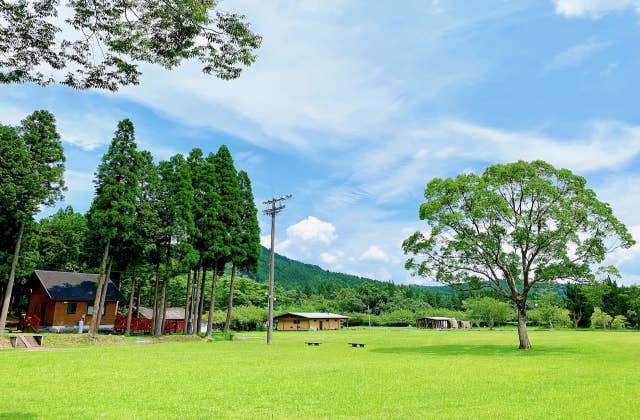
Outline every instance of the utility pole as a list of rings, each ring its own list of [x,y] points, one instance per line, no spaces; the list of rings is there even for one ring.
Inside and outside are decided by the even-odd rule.
[[[275,247],[274,249],[275,241],[275,218],[277,214],[283,210],[285,206],[282,202],[292,197],[291,194],[275,198],[262,202],[269,207],[263,210],[264,215],[271,216],[271,236],[270,259],[269,285],[268,300],[268,319],[267,344],[271,344],[273,332],[273,317],[274,295],[274,261]]]

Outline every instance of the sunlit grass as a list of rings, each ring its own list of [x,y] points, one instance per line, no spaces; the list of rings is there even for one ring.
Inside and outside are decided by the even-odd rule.
[[[136,338],[112,341],[121,345],[81,346],[49,351],[0,350],[3,380],[0,386],[0,417],[24,417],[199,418],[222,417],[253,418],[334,418],[347,417],[370,418],[632,418],[640,412],[640,332],[572,331],[531,331],[530,336],[535,349],[525,352],[517,350],[516,331],[430,331],[410,329],[363,329],[331,332],[276,332],[272,346],[264,345],[264,333],[240,333],[234,341],[165,342],[150,344],[135,344]],[[351,348],[347,342],[366,342],[366,348]],[[310,340],[323,342],[319,347],[308,347],[303,343]],[[64,341],[56,337],[47,337],[49,344]]]

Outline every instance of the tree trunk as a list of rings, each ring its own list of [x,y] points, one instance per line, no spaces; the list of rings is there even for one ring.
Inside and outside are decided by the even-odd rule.
[[[138,291],[136,303],[136,317],[139,318],[140,318],[140,313],[141,297],[141,293],[142,285],[139,285],[138,287]]]
[[[161,298],[160,312],[159,315],[158,335],[162,335],[164,333],[166,317],[166,296],[168,280],[167,278],[163,282]]]
[[[105,307],[106,297],[108,289],[108,285],[110,280],[110,275],[113,261],[110,259],[106,274],[106,278],[103,284],[100,302],[99,310],[96,316],[97,318],[97,325],[98,331],[100,326],[103,313],[103,308]],[[94,312],[95,314],[95,307]]]
[[[227,311],[225,323],[223,331],[226,334],[229,330],[232,312],[233,306],[234,282],[235,278],[235,274],[236,268],[235,263],[232,263],[232,268],[230,281],[229,286],[229,291]]]
[[[526,319],[526,308],[522,305],[518,305],[518,327],[519,345],[519,349],[527,350],[531,348],[531,344],[528,337],[526,324],[527,320]]]
[[[197,307],[199,300],[199,289],[200,291],[199,285],[200,277],[199,272],[200,274],[199,268],[194,270],[193,289],[192,297],[191,316],[191,332],[194,336],[198,333],[196,328],[197,320]]]
[[[199,302],[197,314],[197,320],[196,324],[197,334],[201,333],[200,332],[200,326],[203,313],[204,309],[205,295],[206,269],[206,268],[204,265],[202,268],[202,278],[201,278]]]
[[[107,261],[109,254],[110,239],[108,240],[104,247],[102,260],[101,262],[98,280],[98,283],[96,287],[96,295],[94,300],[93,309],[93,313],[91,317],[90,325],[88,333],[89,337],[95,337],[98,331],[97,316],[96,311],[99,312],[100,308],[99,308],[103,286],[106,276],[106,269]]]
[[[151,334],[156,335],[157,322],[158,314],[158,299],[159,277],[159,264],[157,264],[155,271],[155,279],[154,294],[152,314],[152,319]]]
[[[4,297],[2,308],[0,314],[0,334],[3,334],[5,329],[12,292],[15,280],[15,275],[20,252],[22,237],[23,237],[25,221],[21,221],[20,224],[19,232],[14,251],[14,254],[11,266],[9,278]]]
[[[184,315],[184,329],[183,333],[185,334],[188,332],[189,318],[189,301],[191,284],[191,270],[188,270],[187,275],[186,286],[186,290],[184,310],[185,310]]]
[[[212,336],[215,307],[216,288],[218,269],[217,270],[217,264],[212,268],[213,273],[211,293],[211,299],[208,318],[207,326],[207,330],[206,337],[208,338]]]
[[[129,336],[131,332],[131,325],[133,312],[133,308],[135,293],[136,284],[135,275],[135,270],[133,270],[131,278],[131,284],[129,302],[128,308],[126,328],[125,332],[125,336]]]

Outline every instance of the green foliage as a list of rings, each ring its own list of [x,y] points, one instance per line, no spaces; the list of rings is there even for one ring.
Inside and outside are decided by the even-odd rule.
[[[554,326],[565,326],[570,325],[571,321],[569,315],[569,310],[561,307],[562,302],[556,293],[545,293],[536,295],[534,301],[534,309],[531,309],[528,313],[528,317],[534,324],[550,328],[554,328]]]
[[[381,320],[380,319],[381,325],[390,326],[410,326],[415,324],[416,316],[414,312],[404,309],[398,309],[388,313],[380,316]]]
[[[502,323],[511,320],[515,317],[515,313],[513,309],[509,304],[490,297],[482,297],[480,298],[473,298],[463,301],[464,306],[468,312],[468,316],[474,323],[484,323],[491,328],[497,323]]]
[[[233,258],[241,260],[244,253],[241,244],[241,222],[240,192],[238,177],[231,154],[226,146],[222,145],[215,155],[211,154],[207,157],[207,161],[212,165],[215,175],[214,181],[211,185],[217,197],[209,201],[208,205],[213,213],[212,229],[208,233],[209,254],[211,259],[217,263],[219,267],[223,267],[225,263]]]
[[[54,204],[57,199],[61,198],[65,188],[63,178],[65,156],[55,122],[55,117],[47,111],[41,110],[33,113],[23,120],[17,129],[0,125],[0,228],[5,236],[0,242],[0,272],[8,274],[0,317],[0,331],[4,331],[14,286],[16,274],[20,275],[18,264],[25,230],[40,207]],[[37,255],[29,255],[22,269],[31,267],[37,260]],[[32,245],[26,249],[32,252],[36,247]],[[29,240],[28,234],[25,243]]]
[[[39,223],[39,253],[42,259],[38,269],[65,271],[81,271],[85,268],[82,262],[84,251],[84,244],[88,229],[86,217],[80,213],[75,212],[71,206],[68,206],[63,209],[59,209],[54,215],[41,219]]]
[[[611,328],[614,329],[622,329],[626,327],[627,321],[625,316],[621,315],[616,315],[611,322]]]
[[[258,269],[258,263],[262,252],[262,248],[260,244],[260,229],[257,216],[257,211],[249,177],[245,171],[240,171],[238,175],[239,199],[238,207],[239,225],[237,252],[234,256],[234,262],[240,270],[246,270],[255,273]]]
[[[65,20],[67,27],[63,32],[58,14],[61,2],[55,0],[0,2],[0,50],[4,52],[0,59],[0,83],[19,83],[30,82],[46,85],[55,81],[80,89],[95,88],[117,90],[120,86],[139,83],[138,63],[154,63],[171,70],[185,60],[197,60],[203,65],[202,71],[227,80],[239,77],[242,67],[251,65],[255,60],[254,51],[260,47],[261,37],[250,30],[242,15],[215,11],[217,2],[210,0],[201,1],[183,0],[160,2],[141,0],[130,0],[126,2],[70,0],[67,5],[72,13]]]
[[[600,329],[610,328],[611,323],[614,318],[607,313],[602,311],[599,307],[595,307],[592,315],[590,319],[592,328],[602,328]]]
[[[107,152],[103,157],[98,169],[94,183],[96,188],[96,193],[88,214],[89,230],[92,243],[104,244],[115,238],[121,241],[126,241],[133,235],[137,212],[136,202],[140,196],[140,161],[135,140],[134,127],[130,120],[126,119],[119,122],[115,135]]]
[[[574,328],[583,327],[588,327],[589,323],[588,321],[593,311],[593,305],[590,301],[585,291],[585,287],[577,284],[567,284],[565,291],[565,298],[564,305],[569,311],[569,315],[573,324]]]
[[[630,248],[635,242],[625,227],[614,215],[609,205],[598,200],[594,192],[586,187],[586,180],[565,169],[557,169],[543,161],[526,162],[520,161],[514,163],[491,165],[480,176],[473,174],[463,174],[453,178],[431,180],[424,191],[426,201],[420,206],[420,219],[426,221],[429,227],[428,233],[416,232],[403,242],[404,252],[412,256],[405,265],[415,275],[425,276],[446,284],[462,288],[490,287],[503,297],[512,301],[519,312],[520,328],[519,333],[521,349],[530,347],[525,324],[528,294],[538,284],[559,279],[570,279],[576,281],[590,281],[594,279],[592,267],[601,264],[612,247]]]

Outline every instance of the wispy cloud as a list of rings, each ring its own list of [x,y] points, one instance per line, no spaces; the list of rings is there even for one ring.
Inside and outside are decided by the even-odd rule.
[[[554,0],[556,13],[568,17],[588,17],[593,19],[597,19],[608,13],[615,12],[619,12],[627,10],[632,10],[636,12],[640,12],[640,0]]]
[[[426,122],[422,128],[408,131],[355,159],[341,162],[354,168],[350,177],[362,188],[383,203],[419,191],[431,177],[449,175],[450,162],[466,163],[473,162],[483,166],[489,163],[541,159],[579,173],[608,169],[619,169],[640,153],[640,127],[609,121],[598,121],[590,124],[585,135],[577,138],[560,138],[533,132],[509,131],[454,119]]]
[[[589,40],[582,43],[572,46],[556,55],[547,67],[547,70],[551,70],[577,66],[581,65],[595,55],[609,47],[612,44],[608,42],[602,42],[594,40]]]

